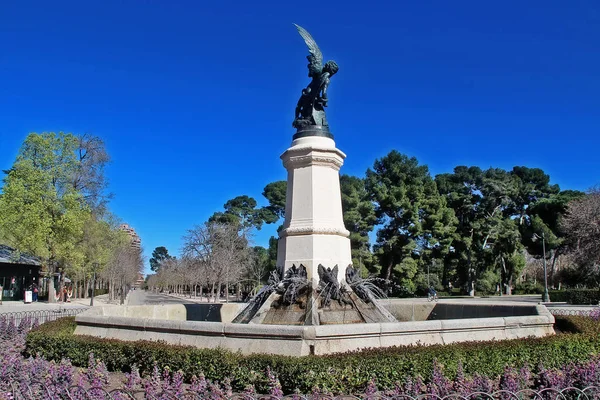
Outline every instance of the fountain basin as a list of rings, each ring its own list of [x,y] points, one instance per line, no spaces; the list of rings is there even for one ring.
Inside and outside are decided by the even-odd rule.
[[[543,305],[519,304],[510,305],[489,303],[475,305],[470,301],[463,303],[441,303],[412,302],[388,300],[382,304],[402,322],[300,326],[249,324],[235,324],[230,322],[245,304],[206,304],[114,307],[96,307],[76,316],[77,327],[74,334],[131,341],[139,340],[162,341],[172,344],[193,346],[201,348],[221,348],[244,354],[260,353],[296,356],[329,354],[364,349],[416,344],[431,345],[470,341],[500,340],[553,335],[554,318]],[[517,316],[501,316],[511,311]]]

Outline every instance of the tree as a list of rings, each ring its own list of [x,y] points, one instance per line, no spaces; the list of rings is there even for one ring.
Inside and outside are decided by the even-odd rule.
[[[85,297],[92,285],[94,272],[99,273],[108,265],[112,258],[114,250],[121,245],[123,233],[118,229],[119,225],[118,219],[110,213],[104,211],[101,219],[90,213],[89,217],[83,227],[83,235],[79,246],[83,254],[83,258],[80,264],[75,267],[74,276],[76,289],[79,289],[79,281],[83,282],[83,297]]]
[[[78,170],[82,174],[77,156],[78,140],[74,135],[61,133],[31,133],[25,140],[12,167],[8,172],[4,180],[3,193],[0,199],[0,236],[10,245],[20,251],[36,255],[42,259],[50,277],[54,276],[55,268],[61,268],[65,273],[74,265],[81,262],[83,255],[77,244],[81,241],[84,224],[89,218],[91,210],[82,192],[78,191],[73,183]],[[48,286],[50,302],[54,300],[54,284]]]
[[[550,197],[550,196],[558,194],[560,190],[558,185],[550,185],[550,177],[542,170],[538,168],[530,168],[522,166],[514,166],[510,174],[514,179],[515,190],[512,199],[512,205],[506,212],[518,219],[520,225],[524,225],[530,215],[529,208],[537,202]]]
[[[457,278],[466,286],[468,292],[473,296],[476,280],[479,276],[488,278],[494,275],[486,272],[491,268],[496,268],[504,287],[509,294],[514,279],[518,276],[524,264],[523,245],[524,237],[531,237],[531,233],[525,233],[533,224],[532,206],[554,195],[558,190],[558,186],[549,184],[550,178],[539,169],[531,169],[524,167],[516,167],[510,172],[495,167],[484,171],[477,167],[458,166],[452,174],[441,174],[436,177],[439,191],[447,200],[458,218],[458,224],[451,251],[446,257],[445,266],[447,270],[455,269]]]
[[[225,292],[229,294],[229,284],[238,283],[249,267],[251,262],[249,243],[246,231],[240,229],[239,224],[226,224],[209,221],[188,231],[187,235],[183,237],[184,243],[183,254],[188,260],[193,260],[195,264],[206,270],[207,283],[210,287],[210,293],[215,302],[219,294],[223,283],[226,287]]]
[[[275,223],[279,217],[270,210],[266,208],[257,208],[257,203],[255,199],[246,195],[243,195],[227,201],[224,206],[224,212],[216,212],[209,218],[209,222],[215,222],[221,224],[232,225],[237,225],[242,229],[255,228],[260,230],[264,223]]]
[[[254,246],[251,250],[251,257],[249,267],[246,272],[246,279],[252,283],[252,289],[258,289],[264,282],[265,284],[269,274],[273,269],[273,267],[269,255],[269,250],[261,246]]]
[[[548,273],[549,286],[555,286],[556,282],[555,277],[558,273],[559,258],[565,254],[569,246],[569,241],[565,231],[560,222],[566,213],[569,202],[584,196],[583,192],[570,190],[566,190],[538,200],[529,206],[527,211],[530,217],[529,223],[522,227],[523,244],[527,247],[528,252],[534,256],[539,258],[546,257],[550,262],[550,269]],[[543,248],[541,240],[534,240],[535,237],[540,237],[544,235],[546,254],[543,254]]]
[[[412,293],[416,290],[415,279],[418,272],[422,273],[433,258],[443,256],[449,249],[452,234],[455,230],[456,220],[453,212],[446,205],[445,199],[438,194],[437,187],[426,166],[419,164],[415,157],[410,158],[394,150],[381,159],[376,160],[372,169],[367,170],[366,185],[370,198],[375,204],[375,212],[382,227],[377,233],[377,242],[374,247],[377,256],[382,267],[381,276],[388,281],[392,279],[406,291]]]
[[[132,246],[130,237],[125,232],[119,231],[117,235],[117,244],[113,247],[111,257],[101,274],[109,283],[109,299],[114,300],[120,294],[120,303],[123,305],[127,286],[135,281],[143,269],[143,261],[142,250]]]
[[[166,260],[172,259],[173,257],[169,255],[167,248],[163,246],[159,246],[154,249],[152,253],[152,256],[149,261],[152,272],[158,272],[160,269],[162,261],[163,262]]]
[[[262,194],[268,200],[269,204],[266,208],[268,210],[279,218],[284,218],[285,214],[286,200],[287,185],[287,181],[277,181],[268,184],[265,187]]]
[[[340,185],[344,225],[350,232],[350,238],[353,264],[362,268],[372,269],[372,253],[370,252],[369,235],[377,222],[374,205],[369,198],[369,194],[366,189],[364,180],[357,177],[346,175],[340,176]]]
[[[567,211],[562,221],[562,225],[569,239],[569,252],[575,262],[585,274],[588,278],[592,278],[597,284],[600,279],[599,270],[600,266],[600,189],[597,187],[590,190],[584,197],[573,200],[568,204]]]
[[[508,295],[512,294],[513,279],[518,276],[525,266],[525,259],[523,251],[523,246],[521,242],[521,237],[516,220],[510,219],[503,219],[497,228],[497,232],[494,239],[492,250],[496,264],[500,270],[501,281],[504,288],[504,293]]]
[[[76,135],[77,144],[76,153],[77,163],[72,175],[72,184],[74,189],[82,195],[86,203],[97,217],[102,216],[107,210],[107,202],[113,195],[105,193],[107,186],[104,170],[110,159],[105,147],[104,143],[101,138],[88,134]]]
[[[480,246],[475,245],[476,226],[480,225],[479,219],[483,217],[479,205],[483,196],[480,190],[483,178],[483,171],[478,167],[457,166],[452,173],[438,174],[435,179],[439,193],[446,198],[448,206],[453,209],[457,220],[457,227],[453,237],[451,250],[446,255],[444,262],[444,277],[446,282],[454,282],[466,286],[468,292],[474,293],[474,281],[478,267],[477,260],[481,259],[482,250]]]

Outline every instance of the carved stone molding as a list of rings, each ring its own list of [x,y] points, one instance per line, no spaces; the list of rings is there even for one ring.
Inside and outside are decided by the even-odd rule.
[[[349,237],[350,233],[349,231],[343,228],[336,227],[312,226],[292,226],[294,227],[285,228],[279,232],[279,237],[293,236],[304,235],[319,234],[326,235],[335,235],[345,237]]]
[[[342,151],[334,147],[323,146],[312,144],[300,145],[296,145],[290,148],[280,156],[287,170],[288,169],[299,168],[314,165],[329,166],[337,170],[341,167],[346,156]]]
[[[284,161],[284,165],[286,169],[293,169],[305,167],[315,165],[323,166],[327,166],[339,171],[339,170],[343,164],[343,159],[334,155],[330,156],[326,155],[305,155],[303,156],[293,156]]]
[[[303,153],[308,153],[312,151],[319,152],[327,152],[334,153],[338,155],[343,158],[346,158],[346,154],[340,150],[335,147],[332,140],[332,146],[326,146],[312,143],[304,144],[297,144],[290,148],[286,150],[282,156],[286,154]]]

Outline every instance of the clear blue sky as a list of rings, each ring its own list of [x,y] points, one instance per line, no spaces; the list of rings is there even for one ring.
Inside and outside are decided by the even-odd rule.
[[[600,183],[600,4],[597,0],[465,1],[327,1],[323,2],[293,1],[28,1],[0,2],[0,169],[8,169],[28,132],[59,131],[94,134],[103,138],[113,160],[107,172],[114,198],[110,208],[139,232],[147,254],[161,244],[177,255],[186,229],[203,222],[229,199],[247,193],[263,204],[262,187],[286,176],[278,156],[291,144],[293,111],[302,88],[307,84],[306,47],[291,23],[301,24],[313,35],[327,59],[335,59],[341,67],[330,86],[328,118],[338,146],[349,155],[341,172],[361,177],[374,160],[395,149],[417,158],[435,174],[451,171],[457,165],[510,168],[517,165],[543,168],[561,188],[583,190]],[[269,225],[255,235],[257,243],[264,245],[277,227]]]

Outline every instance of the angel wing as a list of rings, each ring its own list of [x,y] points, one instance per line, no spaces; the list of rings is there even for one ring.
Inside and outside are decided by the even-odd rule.
[[[332,271],[332,275],[334,279],[337,279],[338,273],[338,265],[336,264],[333,269]]]
[[[310,63],[308,67],[310,72],[309,76],[313,77],[321,74],[323,66],[323,57],[321,52],[317,44],[310,34],[306,30],[300,26],[296,24],[294,24],[300,34],[304,40],[309,49],[310,56],[308,56]]]

